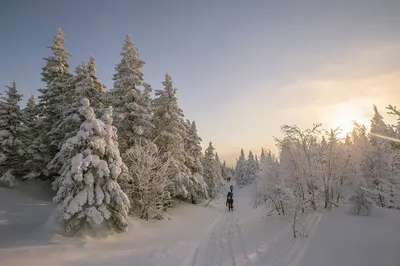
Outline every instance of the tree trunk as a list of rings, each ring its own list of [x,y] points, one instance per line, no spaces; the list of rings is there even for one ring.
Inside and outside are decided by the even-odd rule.
[[[296,224],[297,212],[295,212],[293,219],[292,230],[293,228],[293,235],[295,239],[296,237]]]

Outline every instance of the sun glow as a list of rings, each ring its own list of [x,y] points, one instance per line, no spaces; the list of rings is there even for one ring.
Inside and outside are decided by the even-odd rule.
[[[340,133],[339,131],[338,137],[345,138],[347,134],[352,132],[354,126],[354,122],[356,122],[364,125],[369,128],[369,119],[363,117],[362,111],[358,108],[349,104],[340,104],[335,106],[331,112],[329,121],[330,126],[334,129],[336,128],[340,128]]]

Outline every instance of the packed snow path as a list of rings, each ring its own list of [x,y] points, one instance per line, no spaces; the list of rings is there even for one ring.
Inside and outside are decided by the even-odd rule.
[[[331,266],[400,265],[400,215],[398,211],[380,210],[369,217],[349,215],[345,206],[330,212],[323,211],[306,213],[299,219],[310,237],[293,239],[291,228],[288,222],[282,218],[265,216],[268,211],[262,206],[254,209],[251,202],[253,189],[249,187],[234,190],[234,212],[229,212],[225,205],[226,195],[229,187],[228,183],[222,193],[206,207],[187,204],[181,204],[176,208],[170,210],[168,214],[170,218],[162,221],[144,221],[137,219],[131,219],[130,232],[103,240],[65,238],[56,233],[52,223],[51,214],[55,207],[50,201],[51,197],[42,189],[38,191],[23,191],[0,188],[0,266],[14,266],[25,265],[28,261],[30,266],[52,265],[81,266],[102,266],[111,265],[148,266],[152,265],[217,266],[222,265],[243,266]]]

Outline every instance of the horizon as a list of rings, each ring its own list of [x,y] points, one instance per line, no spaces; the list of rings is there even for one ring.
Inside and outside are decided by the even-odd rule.
[[[325,129],[342,126],[345,131],[350,131],[352,119],[369,127],[374,103],[387,122],[395,121],[387,117],[385,108],[390,104],[396,105],[395,99],[400,99],[400,38],[398,33],[400,2],[396,1],[343,1],[322,4],[311,1],[301,4],[294,1],[290,4],[255,1],[248,5],[240,1],[190,3],[179,1],[148,3],[144,1],[128,2],[119,5],[105,1],[70,3],[55,3],[47,0],[38,2],[6,1],[0,13],[0,32],[7,37],[0,45],[0,54],[2,61],[0,70],[1,92],[15,78],[19,90],[24,96],[24,103],[31,94],[38,96],[38,89],[44,85],[40,80],[41,69],[44,65],[42,58],[50,55],[46,46],[50,46],[58,28],[63,28],[66,41],[65,47],[72,55],[70,62],[70,73],[82,61],[87,62],[89,56],[95,56],[98,79],[110,89],[115,66],[119,61],[123,42],[126,34],[130,35],[139,51],[141,59],[147,62],[143,68],[144,78],[155,89],[160,89],[165,72],[169,72],[178,91],[179,106],[183,109],[186,118],[196,122],[203,149],[207,147],[209,142],[213,143],[220,158],[233,166],[243,147],[246,157],[250,149],[259,156],[262,147],[275,151],[273,136],[280,137],[280,128],[283,124],[296,125],[305,130],[320,121]]]

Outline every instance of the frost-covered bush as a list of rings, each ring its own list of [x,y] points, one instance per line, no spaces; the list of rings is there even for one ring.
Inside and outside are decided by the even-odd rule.
[[[112,126],[112,107],[106,109],[101,120],[96,118],[88,99],[84,98],[81,102],[82,106],[79,111],[86,119],[76,136],[67,140],[60,152],[74,154],[71,159],[65,162],[60,171],[60,177],[54,182],[58,182],[59,188],[53,202],[59,203],[59,221],[65,227],[66,231],[76,233],[84,229],[88,229],[95,234],[98,228],[106,226],[109,231],[126,231],[128,226],[127,216],[130,205],[128,197],[122,190],[117,182],[121,174],[126,168],[122,161],[116,141],[116,128]]]
[[[353,204],[353,209],[356,214],[365,215],[369,215],[374,204],[374,202],[368,195],[368,191],[362,187],[358,187],[355,192],[353,196],[349,199]]]
[[[170,200],[170,194],[168,191],[168,187],[172,185],[172,181],[168,177],[169,175],[170,163],[169,159],[165,162],[162,157],[157,148],[153,143],[148,142],[144,144],[138,144],[127,150],[125,154],[123,154],[124,162],[128,165],[130,179],[122,181],[122,185],[123,189],[127,194],[132,205],[132,211],[137,212],[142,219],[156,218],[159,219],[163,218],[164,204]]]
[[[0,177],[0,186],[8,187],[10,188],[14,186],[15,177],[14,176],[12,173],[11,169],[4,174],[4,175]]]

